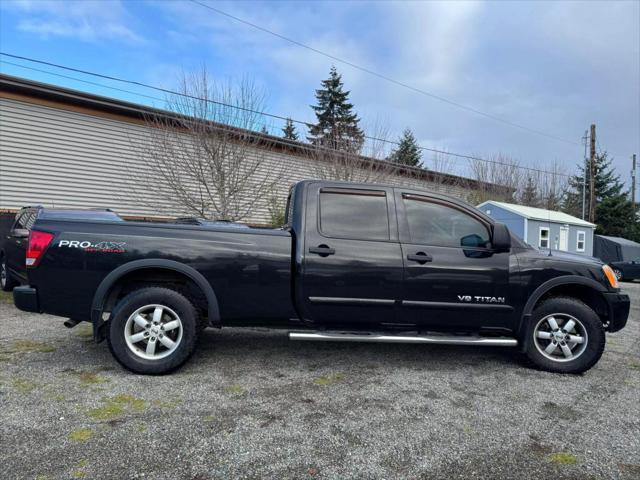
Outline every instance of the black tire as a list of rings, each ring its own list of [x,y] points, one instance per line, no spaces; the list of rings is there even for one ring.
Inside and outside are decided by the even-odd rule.
[[[6,261],[6,257],[3,253],[0,257],[0,289],[3,291],[8,292],[12,291],[14,287],[18,286],[18,282],[13,279],[9,271]]]
[[[526,342],[527,347],[525,352],[530,361],[534,363],[539,369],[551,372],[577,374],[587,371],[597,363],[603,354],[606,339],[603,323],[595,312],[588,306],[578,299],[566,297],[553,297],[546,300],[535,309],[526,332],[527,337]],[[585,340],[586,345],[574,344],[572,348],[579,348],[572,351],[577,354],[575,359],[568,359],[562,356],[562,350],[553,350],[560,359],[550,359],[542,353],[543,347],[539,344],[546,342],[547,347],[554,340],[539,340],[536,345],[536,326],[545,324],[549,316],[559,319],[555,323],[561,322],[563,317],[568,319],[572,317],[580,323],[575,328],[575,335],[581,335]],[[578,333],[578,329],[585,330],[582,334]],[[561,348],[559,342],[556,347]],[[571,345],[565,342],[564,346]]]
[[[118,304],[114,310],[110,322],[107,338],[110,349],[113,355],[120,364],[134,373],[147,374],[165,374],[174,371],[186,362],[194,352],[197,341],[199,320],[197,310],[189,300],[181,294],[169,288],[149,287],[137,290],[124,297]],[[182,333],[175,350],[163,358],[153,359],[142,358],[141,353],[135,353],[127,343],[125,335],[125,330],[128,321],[132,314],[142,308],[155,305],[161,305],[176,314],[181,323]],[[141,340],[140,345],[147,345],[149,339]],[[162,349],[160,342],[158,337],[158,348]]]

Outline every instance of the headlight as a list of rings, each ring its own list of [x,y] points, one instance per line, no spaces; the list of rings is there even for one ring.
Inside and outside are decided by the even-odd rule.
[[[619,286],[617,278],[611,267],[607,265],[602,265],[602,269],[611,287],[615,288],[619,288]]]

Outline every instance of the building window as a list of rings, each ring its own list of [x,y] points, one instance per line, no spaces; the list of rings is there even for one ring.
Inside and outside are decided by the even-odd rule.
[[[585,241],[586,235],[585,231],[578,231],[577,234],[577,244],[576,251],[579,252],[585,252]]]
[[[545,227],[540,227],[539,234],[539,247],[545,249],[549,248],[549,228]]]

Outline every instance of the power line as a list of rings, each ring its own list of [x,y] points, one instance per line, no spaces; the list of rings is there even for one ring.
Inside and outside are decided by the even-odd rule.
[[[0,55],[45,65],[91,76],[147,88],[169,94],[207,102],[248,112],[284,121],[289,120],[296,124],[303,125],[308,128],[312,125],[307,122],[280,115],[255,110],[195,96],[132,80],[111,76],[31,58],[7,53],[0,51]],[[571,176],[566,174],[523,166],[516,166],[510,163],[487,159],[480,157],[417,145],[420,150],[464,159],[477,161],[530,171],[538,173],[571,178]],[[0,62],[22,68],[93,85],[160,101],[167,101],[165,99],[123,89],[65,75],[14,63],[1,59]],[[400,146],[399,142],[367,135],[363,135],[366,140]]]
[[[467,111],[474,113],[504,124],[517,128],[542,136],[569,144],[580,146],[580,143],[550,134],[524,125],[509,121],[494,115],[429,92],[357,64],[310,46],[291,38],[278,33],[256,24],[223,11],[210,5],[197,0],[189,0],[193,3],[201,6],[210,10],[268,34],[272,35],[295,45],[313,52],[379,78],[396,85]]]

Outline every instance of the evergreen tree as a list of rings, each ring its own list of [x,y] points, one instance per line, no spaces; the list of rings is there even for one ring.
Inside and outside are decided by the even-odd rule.
[[[269,135],[269,132],[265,125],[263,125],[260,131],[261,134]]]
[[[606,152],[596,155],[594,169],[594,189],[596,201],[595,222],[597,224],[596,233],[605,235],[618,236],[635,240],[639,240],[640,230],[633,206],[627,195],[623,190],[623,185],[611,164],[612,160]],[[578,166],[579,173],[570,179],[569,183],[573,190],[567,194],[564,207],[566,212],[578,217],[582,215],[583,181],[586,174],[585,203],[585,218],[589,219],[590,173],[584,166]]]
[[[606,152],[596,155],[594,165],[594,189],[596,201],[596,220],[597,218],[597,205],[605,199],[613,196],[620,195],[623,187],[611,164],[612,160],[608,156]],[[564,211],[581,219],[582,211],[583,188],[585,188],[585,219],[589,219],[590,177],[590,171],[583,165],[578,165],[578,173],[569,180],[569,184],[571,191],[567,193],[564,204]],[[586,188],[584,183],[585,175],[586,177]]]
[[[286,139],[292,140],[296,141],[299,140],[299,137],[294,124],[293,121],[289,118],[287,118],[285,126],[282,128],[283,136]]]
[[[316,90],[317,105],[312,106],[317,118],[317,123],[310,127],[308,139],[312,144],[353,153],[359,153],[364,143],[364,133],[359,126],[359,118],[353,110],[353,105],[348,101],[349,91],[343,90],[342,80],[335,67],[331,67],[329,78],[321,82],[322,87]]]
[[[412,132],[408,127],[404,131],[402,136],[399,140],[399,144],[397,148],[393,150],[387,159],[389,161],[395,163],[418,167],[422,167],[421,158],[421,152],[416,140]]]
[[[519,203],[525,206],[535,207],[539,207],[541,202],[539,197],[537,184],[533,177],[528,176],[525,186],[519,196]]]
[[[637,240],[638,232],[638,228],[632,203],[631,203],[626,193],[612,196],[605,199],[599,203],[596,210],[597,214],[597,224],[596,233],[604,235],[621,237],[633,240]]]

